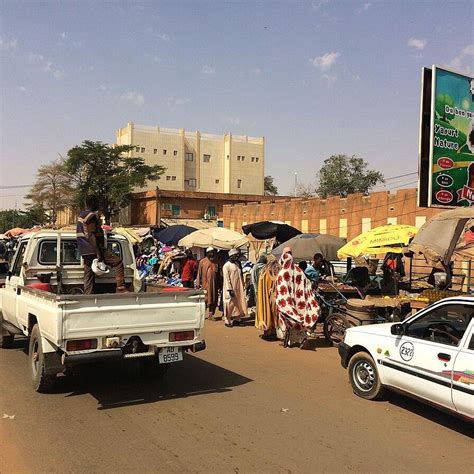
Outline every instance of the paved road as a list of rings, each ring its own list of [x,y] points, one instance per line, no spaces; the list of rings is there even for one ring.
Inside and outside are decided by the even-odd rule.
[[[261,341],[253,327],[227,329],[220,322],[209,322],[206,328],[208,349],[175,365],[161,382],[127,369],[94,369],[74,378],[63,377],[57,391],[47,395],[36,394],[30,388],[24,344],[18,342],[16,349],[0,351],[0,473],[25,471],[82,472],[148,472],[152,471],[185,472],[277,472],[410,471],[465,472],[472,463],[472,426],[417,402],[395,395],[385,402],[368,402],[353,396],[345,372],[340,366],[336,349],[327,347],[321,341],[316,350],[283,349],[279,344]],[[12,420],[2,414],[15,415]]]

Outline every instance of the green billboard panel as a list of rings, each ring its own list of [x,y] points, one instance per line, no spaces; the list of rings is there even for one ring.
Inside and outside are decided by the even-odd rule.
[[[474,85],[474,78],[433,66],[432,78],[431,113],[430,161],[429,205],[436,206],[471,206],[474,202],[474,109],[473,103]]]

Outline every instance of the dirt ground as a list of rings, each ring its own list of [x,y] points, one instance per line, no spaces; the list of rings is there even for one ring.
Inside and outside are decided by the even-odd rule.
[[[0,472],[98,472],[287,472],[466,472],[471,463],[473,426],[416,401],[394,394],[387,401],[369,402],[358,398],[352,393],[335,348],[326,346],[322,339],[310,350],[285,349],[277,342],[262,342],[253,326],[225,328],[222,322],[206,322],[207,350],[194,355],[186,355],[184,361],[173,365],[162,381],[152,377],[135,367],[98,367],[87,369],[73,377],[62,377],[53,394],[37,394],[30,387],[25,342],[18,341],[14,349],[0,351]]]

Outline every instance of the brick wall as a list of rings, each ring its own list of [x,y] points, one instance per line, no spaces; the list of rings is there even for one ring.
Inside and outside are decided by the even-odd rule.
[[[361,194],[350,195],[346,198],[330,197],[326,199],[312,198],[287,198],[277,201],[264,201],[249,203],[241,203],[223,206],[223,218],[225,227],[241,231],[242,225],[265,220],[276,220],[283,221],[305,232],[317,232],[330,234],[351,239],[366,230],[389,223],[415,225],[419,227],[428,219],[442,210],[434,208],[421,208],[417,206],[417,189],[403,189],[393,194],[386,192],[378,192],[365,196]]]

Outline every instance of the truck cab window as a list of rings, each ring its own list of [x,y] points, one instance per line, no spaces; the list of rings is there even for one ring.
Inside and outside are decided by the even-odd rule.
[[[405,330],[405,335],[438,343],[457,346],[462,338],[474,314],[474,307],[460,304],[452,304],[438,307],[425,314],[408,325]]]
[[[56,265],[57,257],[57,241],[49,240],[44,240],[39,244],[38,258],[38,262],[43,265]],[[77,241],[73,240],[66,240],[61,242],[61,264],[68,265],[80,265],[80,257],[77,246]]]
[[[17,252],[13,267],[12,268],[12,276],[19,276],[21,271],[21,267],[23,262],[23,258],[26,250],[27,242],[21,242]]]
[[[112,254],[121,258],[122,258],[122,255],[120,243],[115,241],[108,241],[107,244],[107,248]]]

